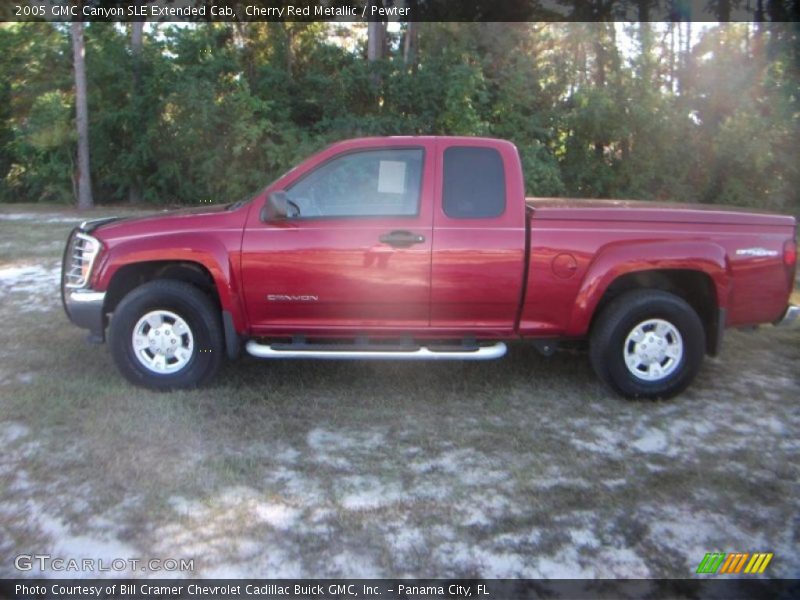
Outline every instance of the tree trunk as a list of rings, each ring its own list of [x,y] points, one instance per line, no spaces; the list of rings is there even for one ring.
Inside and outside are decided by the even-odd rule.
[[[87,90],[85,62],[85,53],[84,30],[82,22],[72,21],[71,26],[71,32],[73,51],[75,82],[76,121],[78,140],[78,192],[77,205],[80,210],[90,209],[94,205],[91,188],[88,115]]]
[[[409,21],[407,24],[407,28],[405,34],[403,54],[404,64],[407,66],[415,67],[416,63],[416,54],[418,31],[418,23]]]
[[[647,85],[653,85],[652,77],[653,63],[652,55],[653,39],[653,34],[650,21],[650,0],[639,0],[638,4],[639,34],[641,50],[642,70],[641,77]]]
[[[141,106],[141,65],[143,45],[143,30],[144,22],[131,22],[131,44],[133,75],[133,80],[131,104],[136,110]],[[134,204],[139,204],[142,200],[142,186],[141,175],[138,171],[133,175],[133,180],[129,189],[129,203]],[[137,148],[140,134],[138,127],[134,127],[132,131],[133,146]],[[135,110],[134,119],[136,125],[140,116],[139,111]]]
[[[650,22],[645,20],[639,22],[639,31],[641,59],[641,77],[644,84],[649,86],[653,85],[658,86],[658,82],[653,79],[658,79],[658,75],[654,73],[655,67],[652,54],[653,44],[653,34]]]
[[[368,40],[367,57],[369,62],[373,62],[382,58],[383,57],[384,35],[384,23],[380,21],[370,21],[368,24]]]
[[[684,75],[682,85],[685,94],[694,87],[694,83],[693,79],[694,75],[694,67],[692,55],[692,22],[687,20],[686,29],[684,55]]]
[[[598,23],[598,36],[595,42],[595,58],[596,62],[595,69],[595,87],[603,90],[606,86],[606,71],[607,51],[605,45],[607,32],[605,23]],[[594,144],[594,151],[596,159],[603,160],[604,154],[605,144],[603,140],[596,140]]]
[[[672,93],[676,93],[676,87],[675,82],[676,78],[675,65],[676,61],[675,52],[675,23],[670,21],[669,28],[669,35],[670,39],[669,46],[669,82],[670,80],[669,88]]]
[[[385,22],[377,20],[368,20],[367,58],[370,63],[383,58],[383,53],[385,41]],[[379,0],[371,0],[368,7],[384,4]]]
[[[676,24],[677,30],[676,61],[676,87],[678,96],[685,96],[685,54],[683,54],[684,50],[684,29],[680,21]]]
[[[292,24],[284,22],[282,25],[285,33],[286,55],[286,72],[290,79],[293,77],[295,57],[294,56],[294,44],[295,32],[292,26]]]
[[[755,23],[753,46],[753,54],[760,59],[763,57],[763,45],[764,23],[765,13],[763,5],[763,0],[758,0],[754,17]]]
[[[721,22],[729,22],[731,19],[731,10],[732,8],[730,0],[718,0],[716,6],[717,20]]]
[[[411,67],[413,71],[416,71],[417,57],[419,22],[408,21],[403,42],[403,62],[406,67]],[[415,13],[417,8],[418,0],[407,0],[406,4],[411,10],[411,14]]]
[[[372,19],[368,21],[367,38],[367,61],[371,64],[383,58],[384,57],[385,35],[385,22]],[[372,68],[370,78],[373,86],[375,90],[380,90],[382,81],[380,73],[377,69]],[[370,6],[383,4],[382,0],[370,0],[368,8],[371,13]]]

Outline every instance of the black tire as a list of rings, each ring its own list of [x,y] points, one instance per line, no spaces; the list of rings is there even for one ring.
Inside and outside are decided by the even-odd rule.
[[[673,397],[685,389],[694,379],[700,367],[705,354],[705,333],[703,325],[695,310],[681,298],[670,293],[658,290],[634,290],[623,294],[613,300],[598,317],[593,327],[590,340],[590,357],[593,368],[599,377],[616,392],[628,398],[660,399]],[[643,363],[635,367],[639,355],[635,352],[646,352],[646,346],[640,351],[638,346],[648,339],[639,342],[628,340],[629,334],[633,335],[638,326],[651,320],[663,321],[677,330],[678,336],[672,332],[663,337],[654,337],[658,342],[681,347],[682,352],[678,361],[665,355],[654,359],[657,364],[653,366],[660,370],[662,358],[666,367],[663,375],[649,373]],[[650,324],[638,329],[655,335],[654,325]],[[626,362],[626,355],[634,364],[629,368]],[[645,377],[658,377],[647,381]],[[656,353],[661,349],[650,349]]]
[[[219,310],[207,296],[197,288],[187,283],[171,280],[155,280],[136,288],[124,297],[114,312],[109,329],[109,341],[114,361],[121,373],[133,384],[159,391],[193,388],[204,384],[211,380],[223,362],[224,350],[224,339]],[[133,339],[134,330],[142,317],[154,311],[167,311],[176,315],[188,326],[187,347],[191,343],[191,350],[186,348],[184,365],[175,365],[176,372],[158,373],[142,364],[150,355],[144,354],[142,359],[138,358]]]

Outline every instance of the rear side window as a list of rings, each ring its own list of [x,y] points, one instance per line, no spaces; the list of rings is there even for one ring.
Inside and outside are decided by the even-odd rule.
[[[443,188],[443,210],[448,217],[465,219],[496,217],[502,215],[505,209],[505,178],[502,158],[496,149],[476,147],[450,147],[444,151]]]

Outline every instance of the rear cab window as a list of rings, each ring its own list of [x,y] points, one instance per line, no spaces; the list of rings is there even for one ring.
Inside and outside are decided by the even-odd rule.
[[[506,209],[506,184],[503,160],[497,149],[489,147],[463,146],[452,146],[445,149],[443,156],[442,203],[444,213],[451,219],[472,219],[495,218],[503,215]]]

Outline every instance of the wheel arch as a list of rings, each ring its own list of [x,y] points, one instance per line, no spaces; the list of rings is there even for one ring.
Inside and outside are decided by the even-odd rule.
[[[718,352],[724,330],[729,289],[729,281],[725,251],[717,243],[691,242],[660,242],[620,245],[600,253],[588,270],[580,289],[570,318],[569,333],[575,336],[584,336],[590,332],[598,316],[613,299],[628,291],[638,289],[656,289],[671,293],[683,299],[696,311],[702,322],[706,333],[706,352],[714,356]]]
[[[220,287],[211,270],[201,262],[182,259],[168,259],[166,260],[152,260],[129,263],[119,266],[109,278],[104,305],[104,313],[112,313],[126,295],[135,289],[148,282],[161,279],[180,281],[190,284],[204,292],[212,301],[221,314],[227,354],[232,360],[238,356],[241,344],[241,338],[236,325],[237,317],[242,318],[238,309],[227,295],[220,294]]]
[[[153,260],[125,264],[119,267],[110,278],[106,291],[104,307],[105,312],[111,313],[115,310],[119,303],[129,292],[143,284],[158,279],[171,279],[185,282],[197,287],[207,294],[215,303],[217,307],[221,307],[220,297],[211,272],[202,263],[183,260]]]
[[[651,270],[629,272],[612,281],[597,304],[589,326],[590,332],[602,312],[613,300],[626,292],[639,289],[656,289],[673,294],[684,300],[693,308],[700,318],[706,334],[706,353],[716,356],[722,335],[722,327],[724,323],[720,324],[720,318],[726,312],[719,307],[716,288],[710,275],[700,270],[684,269],[656,269]]]

